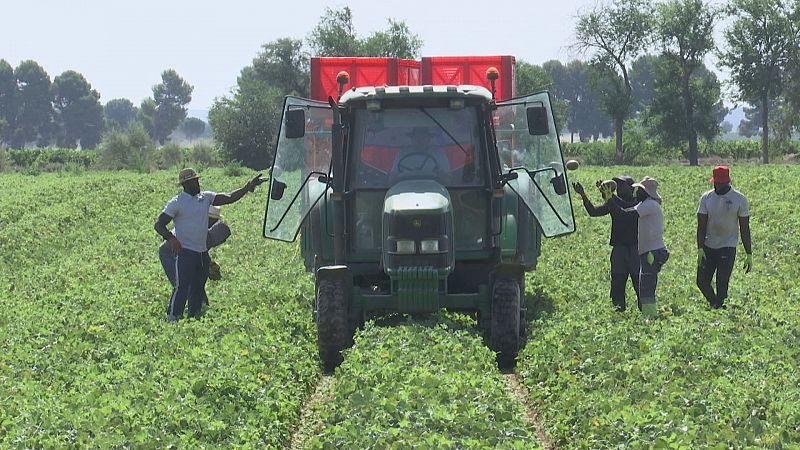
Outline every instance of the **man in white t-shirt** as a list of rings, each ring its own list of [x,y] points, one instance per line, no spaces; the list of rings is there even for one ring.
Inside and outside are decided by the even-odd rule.
[[[236,202],[248,192],[253,192],[255,188],[266,180],[257,175],[241,188],[229,193],[217,193],[210,191],[200,191],[199,176],[194,169],[186,168],[179,172],[179,184],[183,187],[183,191],[168,202],[154,225],[155,230],[166,240],[175,256],[175,284],[167,309],[167,321],[175,321],[181,319],[188,299],[188,317],[199,317],[205,293],[205,284],[209,274],[210,260],[207,245],[208,223],[208,212],[211,205],[219,206]],[[167,226],[171,220],[174,224],[175,235],[169,231]]]
[[[744,268],[746,273],[752,269],[752,258],[751,237],[749,223],[750,210],[747,198],[740,192],[732,188],[728,166],[717,166],[713,170],[710,182],[714,183],[714,189],[707,191],[701,196],[697,213],[697,243],[698,253],[697,276],[697,286],[708,301],[711,307],[717,309],[725,307],[724,302],[728,295],[728,286],[733,270],[740,230],[741,238],[746,254]],[[716,272],[716,294],[710,284]]]

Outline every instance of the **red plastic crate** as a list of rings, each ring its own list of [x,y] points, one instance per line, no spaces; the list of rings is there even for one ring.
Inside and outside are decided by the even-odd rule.
[[[327,101],[328,96],[338,99],[338,85],[336,78],[340,71],[347,71],[350,77],[350,83],[344,86],[345,90],[355,87],[392,85],[418,85],[420,78],[420,62],[413,60],[404,60],[396,58],[358,58],[354,57],[334,58],[327,58],[313,57],[311,61],[311,76],[310,97],[316,100]]]
[[[496,99],[500,101],[515,97],[515,57],[507,56],[456,56],[422,57],[422,84],[443,85],[452,85],[467,84],[483,86],[491,91],[491,86],[486,76],[486,71],[490,66],[498,69],[500,76],[496,83]]]

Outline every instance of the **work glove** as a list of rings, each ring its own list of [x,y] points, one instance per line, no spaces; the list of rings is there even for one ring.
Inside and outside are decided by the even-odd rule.
[[[654,256],[653,252],[647,252],[646,257],[647,263],[651,265],[654,263]]]
[[[606,184],[602,184],[599,189],[604,202],[608,202],[612,197],[614,192],[612,188]]]
[[[746,254],[744,263],[743,268],[745,272],[745,273],[749,273],[752,269],[752,255],[753,254],[750,253]]]
[[[209,279],[216,281],[220,280],[221,278],[221,271],[220,267],[218,263],[212,261],[209,267]]]
[[[697,255],[697,267],[701,267],[705,264],[706,256],[704,249],[704,248],[701,247],[696,250],[698,250]]]

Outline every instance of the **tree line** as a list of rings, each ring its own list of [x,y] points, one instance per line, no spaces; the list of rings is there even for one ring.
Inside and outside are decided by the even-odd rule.
[[[573,49],[587,57],[588,61],[576,60],[566,63],[555,60],[538,65],[518,60],[516,89],[519,94],[548,88],[557,100],[556,109],[558,123],[581,142],[604,136],[615,136],[615,162],[625,162],[624,129],[634,127],[667,148],[681,147],[691,165],[698,165],[698,140],[715,140],[725,128],[724,118],[728,112],[722,101],[723,84],[705,64],[706,57],[713,54],[731,74],[732,100],[754,106],[745,109],[747,116],[738,129],[743,136],[762,135],[762,160],[768,163],[770,127],[777,128],[778,144],[789,141],[800,124],[800,59],[797,54],[799,3],[780,0],[733,0],[722,7],[702,0],[615,0],[580,14],[576,23]],[[208,116],[216,137],[227,157],[255,166],[267,166],[276,134],[283,95],[308,96],[309,54],[320,56],[370,56],[418,58],[422,40],[402,21],[388,19],[388,29],[361,39],[356,32],[349,7],[336,10],[328,8],[305,40],[284,38],[265,44],[250,66],[243,68],[232,95],[217,100]],[[715,42],[714,31],[726,17],[730,19],[721,43]]]
[[[27,146],[73,148],[94,149],[107,131],[128,130],[131,126],[140,127],[154,140],[163,144],[171,133],[181,125],[186,136],[201,135],[206,124],[198,119],[186,119],[187,105],[191,100],[192,86],[184,80],[172,69],[165,70],[161,75],[161,82],[152,87],[153,96],[144,99],[138,108],[130,100],[122,98],[112,99],[103,106],[100,101],[100,95],[91,85],[82,74],[73,70],[66,71],[52,79],[43,67],[33,60],[22,61],[15,69],[6,61],[0,58],[0,143],[14,149],[23,149]]]
[[[723,85],[704,62],[712,54],[731,75],[732,100],[750,105],[738,131],[745,136],[761,135],[762,161],[769,162],[771,148],[793,148],[787,144],[800,127],[800,54],[798,49],[800,26],[800,0],[733,0],[722,6],[699,0],[610,0],[578,15],[572,48],[586,58],[565,63],[555,60],[538,65],[521,60],[517,61],[517,93],[522,94],[548,88],[554,95],[558,125],[575,140],[584,141],[615,136],[615,162],[625,162],[624,134],[630,131],[644,135],[666,148],[679,148],[692,165],[698,164],[699,140],[710,141],[719,136],[727,111],[722,102]],[[350,7],[326,9],[315,27],[302,39],[286,37],[264,44],[251,63],[240,71],[235,88],[227,95],[216,99],[209,112],[209,121],[224,161],[239,161],[253,168],[269,167],[279,125],[283,97],[287,95],[308,96],[310,55],[327,57],[360,56],[418,59],[423,40],[402,20],[388,19],[385,29],[362,37],[356,32]],[[127,99],[113,99],[102,108],[98,95],[80,73],[68,71],[52,80],[34,61],[24,61],[16,69],[0,59],[0,140],[10,147],[21,148],[29,144],[93,148],[103,130],[124,129],[135,123],[161,144],[181,124],[186,135],[205,128],[202,121],[184,120],[193,88],[172,70],[164,71],[161,83],[153,87],[153,95],[136,107]],[[722,42],[715,42],[714,31],[726,20]]]

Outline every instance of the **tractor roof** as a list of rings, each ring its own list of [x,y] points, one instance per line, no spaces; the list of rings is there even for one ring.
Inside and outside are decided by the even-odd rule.
[[[423,98],[437,97],[444,98],[471,98],[480,99],[487,102],[492,100],[492,94],[484,87],[472,85],[426,85],[422,86],[390,86],[353,88],[342,94],[339,104],[346,104],[350,102],[369,100],[408,98],[418,97]]]

